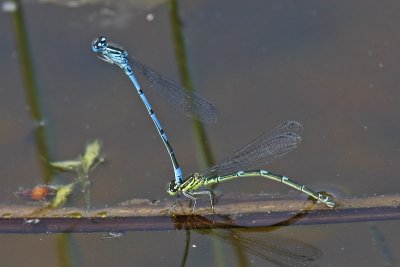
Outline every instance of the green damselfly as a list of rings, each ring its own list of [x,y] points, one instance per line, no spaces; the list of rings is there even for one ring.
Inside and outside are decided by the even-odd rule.
[[[181,193],[193,201],[192,208],[194,212],[197,196],[206,194],[209,195],[212,209],[214,209],[214,194],[212,190],[207,188],[200,190],[199,189],[204,187],[226,181],[244,177],[261,177],[282,183],[291,187],[308,195],[319,202],[323,203],[328,207],[333,208],[336,204],[334,200],[328,195],[316,192],[307,187],[292,180],[285,176],[274,174],[268,171],[261,169],[263,165],[267,164],[283,156],[298,146],[301,141],[300,135],[303,131],[303,127],[299,122],[293,121],[285,121],[270,130],[266,131],[257,138],[237,151],[231,156],[224,160],[200,173],[195,173],[189,176],[183,183],[179,184],[174,180],[169,183],[167,187],[167,191],[171,196]],[[175,203],[171,209],[175,207]]]

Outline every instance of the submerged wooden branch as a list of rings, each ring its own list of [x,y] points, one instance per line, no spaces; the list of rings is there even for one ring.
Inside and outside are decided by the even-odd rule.
[[[317,224],[368,221],[395,220],[400,219],[400,194],[353,199],[339,199],[337,207],[333,209],[327,208],[321,204],[315,204],[311,201],[306,201],[282,199],[271,199],[271,196],[259,195],[228,195],[223,197],[215,207],[215,214],[211,213],[205,200],[198,204],[196,211],[196,216],[191,215],[191,211],[187,202],[180,206],[178,205],[173,212],[166,213],[173,203],[169,201],[158,202],[142,199],[135,199],[122,203],[118,206],[91,210],[70,207],[66,208],[54,209],[29,205],[0,205],[0,233],[49,233],[72,232],[117,232],[151,230],[167,230],[185,228],[197,229],[206,228],[280,226],[292,224]]]

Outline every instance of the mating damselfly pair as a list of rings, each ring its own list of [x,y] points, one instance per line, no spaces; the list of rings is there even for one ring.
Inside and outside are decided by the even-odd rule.
[[[181,169],[166,135],[151,106],[143,92],[139,83],[134,74],[134,70],[138,70],[143,75],[150,85],[179,110],[191,117],[203,122],[215,122],[217,117],[216,109],[213,105],[196,93],[186,92],[175,82],[161,75],[136,59],[129,57],[127,52],[118,46],[109,43],[105,37],[100,37],[92,43],[92,50],[102,59],[110,63],[115,64],[124,70],[125,74],[130,78],[143,102],[160,136],[166,147],[174,169],[175,179],[168,184],[167,191],[170,195],[177,195],[181,193],[193,201],[193,212],[195,207],[197,196],[206,194],[210,197],[211,207],[214,208],[214,195],[211,189],[200,189],[206,186],[238,178],[259,176],[282,183],[302,192],[331,208],[335,206],[335,202],[331,197],[314,191],[284,176],[271,173],[261,168],[267,164],[281,157],[298,146],[301,141],[300,135],[304,127],[296,121],[286,121],[267,131],[251,142],[243,147],[226,159],[200,173],[195,173],[183,180]]]

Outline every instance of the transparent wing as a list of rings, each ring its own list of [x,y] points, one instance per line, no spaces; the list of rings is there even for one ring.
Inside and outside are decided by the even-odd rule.
[[[236,238],[240,245],[239,248],[243,248],[247,252],[257,257],[275,264],[278,266],[297,267],[306,267],[316,266],[314,262],[322,256],[322,252],[317,248],[304,242],[291,238],[275,235],[270,233],[264,235],[243,233],[239,234],[234,231],[226,231],[218,229],[219,230],[212,230],[211,235],[220,239],[232,242],[233,246]],[[261,235],[264,238],[260,238]]]
[[[217,118],[217,110],[210,102],[193,92],[188,92],[184,90],[175,82],[153,70],[149,67],[134,58],[130,58],[130,62],[135,69],[139,70],[149,83],[151,87],[164,97],[178,110],[190,117],[203,122],[210,123],[216,122]]]
[[[222,161],[201,173],[205,177],[209,177],[217,175],[223,175],[239,171],[246,171],[260,169],[267,164],[283,156],[287,153],[295,148],[300,144],[301,140],[300,134],[302,133],[303,127],[299,122],[293,121],[287,121],[278,125],[272,129],[266,131],[260,136],[234,153],[234,154]]]

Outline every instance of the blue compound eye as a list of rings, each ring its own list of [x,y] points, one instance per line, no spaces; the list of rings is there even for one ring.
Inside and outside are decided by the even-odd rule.
[[[100,36],[102,37],[98,37],[92,44],[92,50],[97,53],[102,52],[103,52],[108,45],[107,40],[104,36]]]

